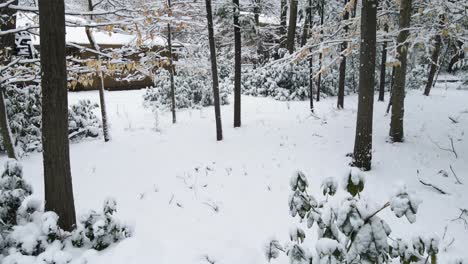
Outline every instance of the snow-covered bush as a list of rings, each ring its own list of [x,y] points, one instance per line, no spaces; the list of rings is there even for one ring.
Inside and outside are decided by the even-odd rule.
[[[180,68],[174,78],[175,86],[176,108],[195,108],[213,105],[213,94],[210,75],[201,73],[184,68]],[[170,108],[171,104],[171,90],[170,75],[168,71],[163,69],[157,71],[154,77],[154,87],[147,89],[143,97],[145,106],[149,106],[158,105]],[[228,98],[228,94],[229,92],[225,86],[220,85],[220,103],[224,105],[229,103]]]
[[[410,89],[424,89],[426,85],[428,77],[427,65],[415,65],[415,66],[411,68],[408,72],[407,81],[407,88]]]
[[[285,64],[273,64],[255,69],[244,69],[242,76],[242,87],[244,94],[255,96],[269,96],[281,101],[292,100],[304,100],[309,97],[309,68],[304,64],[283,63]]]
[[[315,251],[305,246],[306,233],[301,227],[293,228],[290,233],[291,243],[284,247],[276,240],[272,240],[266,247],[266,255],[268,259],[276,258],[282,250],[288,255],[292,263],[296,264],[317,263],[389,263],[393,258],[404,264],[417,263],[431,258],[431,263],[436,263],[439,240],[435,236],[417,237],[409,242],[398,239],[390,239],[391,229],[387,222],[377,215],[385,209],[390,208],[398,218],[405,216],[410,223],[415,223],[419,204],[422,203],[405,186],[401,186],[391,197],[387,203],[377,206],[361,195],[364,188],[365,180],[363,172],[353,167],[343,180],[343,188],[346,192],[341,200],[334,196],[338,190],[338,182],[332,178],[326,178],[321,185],[324,199],[319,201],[307,192],[308,182],[304,173],[296,172],[291,179],[290,184],[292,191],[289,201],[290,214],[294,217],[298,216],[301,223],[305,223],[308,229],[316,225]]]
[[[58,215],[53,212],[44,212],[42,208],[42,202],[31,197],[32,189],[23,179],[21,165],[13,160],[8,160],[0,180],[0,262],[6,264],[29,263],[60,264],[70,263],[72,256],[78,252],[75,248],[102,250],[110,245],[130,236],[132,232],[127,225],[123,224],[115,217],[116,203],[112,198],[105,201],[102,212],[98,213],[92,211],[84,216],[78,223],[76,229],[71,232],[63,231],[58,225]]]
[[[95,137],[99,136],[100,132],[100,122],[98,118],[95,113],[95,110],[99,107],[97,103],[93,103],[89,100],[80,100],[77,104],[73,105],[69,108],[68,118],[69,126],[69,138],[74,140],[81,139],[87,137]]]
[[[10,127],[16,148],[20,155],[30,152],[37,151],[42,151],[41,136],[42,111],[41,90],[39,86],[35,85],[28,85],[23,87],[13,86],[6,87],[6,108]],[[97,137],[100,133],[101,122],[94,112],[98,105],[87,100],[81,100],[75,105],[69,106],[69,129],[70,139],[77,140],[87,137]]]

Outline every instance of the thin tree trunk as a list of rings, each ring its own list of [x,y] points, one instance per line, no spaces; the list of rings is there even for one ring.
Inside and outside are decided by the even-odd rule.
[[[10,129],[4,95],[6,87],[0,86],[0,128],[1,136],[3,141],[3,145],[9,158],[17,159],[15,150],[13,137]],[[15,47],[15,34],[9,34],[4,36],[0,37],[0,48],[2,53],[0,55],[0,63],[5,64],[9,64],[12,53]],[[7,23],[1,23],[1,30],[4,31],[14,29],[16,28],[16,16],[14,16],[14,11],[8,8],[0,9],[0,14],[1,16],[5,15],[12,18],[11,20],[5,21]],[[7,0],[0,0],[0,3],[5,3]],[[16,0],[13,4],[17,4]]]
[[[294,53],[295,39],[296,35],[297,19],[298,4],[298,0],[291,0],[290,5],[291,3],[290,9],[289,24],[287,38],[287,48],[290,54]]]
[[[388,114],[390,111],[390,109],[392,105],[393,91],[395,75],[395,66],[393,66],[392,69],[391,81],[390,90],[390,99],[387,106],[386,114]]]
[[[435,36],[435,43],[434,50],[431,57],[431,64],[427,83],[424,91],[424,95],[429,96],[431,89],[433,85],[435,76],[438,69],[438,63],[442,45],[442,36],[439,34]],[[440,18],[440,23],[442,26],[444,22],[444,18],[442,15]]]
[[[320,101],[321,83],[322,73],[321,75],[322,65],[322,61],[323,55],[321,52],[319,55],[319,74],[317,82],[317,97],[316,99],[318,103]],[[321,0],[321,25],[323,28],[324,20],[325,4],[325,0]],[[322,29],[321,32],[321,38],[322,40],[323,31]]]
[[[400,31],[397,40],[398,45],[397,50],[397,56],[401,65],[395,68],[395,76],[392,103],[392,112],[390,128],[390,137],[395,142],[402,142],[404,138],[404,128],[403,124],[404,114],[404,105],[405,91],[406,77],[407,59],[408,43],[406,43],[409,34],[409,30],[412,6],[412,0],[402,0],[400,7],[400,23],[399,27]]]
[[[255,0],[254,12],[254,16],[255,24],[257,28],[261,25],[260,24],[259,18],[261,10],[260,7],[261,2],[260,1],[262,0]],[[238,3],[237,6],[239,5]]]
[[[313,114],[314,112],[314,108],[313,89],[313,82],[314,84],[313,75],[313,57],[311,53],[309,56],[309,81],[310,105],[310,109]],[[308,7],[307,11],[308,19],[308,26],[307,31],[309,31],[312,27],[313,20],[312,15],[312,0],[308,0]]]
[[[42,77],[41,81],[42,89],[42,130],[43,160],[45,191],[45,211],[55,211],[59,217],[59,226],[66,231],[71,231],[76,225],[76,221],[70,165],[68,130],[68,115],[67,78],[65,40],[65,11],[64,0],[49,0],[47,1],[39,1],[39,20],[41,32],[40,36],[41,62]]]
[[[107,142],[110,140],[109,129],[108,125],[107,112],[105,100],[105,91],[104,74],[101,68],[101,64],[100,66],[98,75],[100,84],[99,89],[99,94],[101,114],[103,130],[104,141]],[[88,40],[90,44],[96,51],[100,51],[99,45],[94,38],[90,27],[86,27],[85,30]],[[88,0],[88,8],[91,13],[94,9],[93,0]],[[98,62],[100,59],[100,55],[96,55]]]
[[[280,20],[280,33],[281,37],[280,42],[280,47],[285,47],[285,45],[286,43],[284,38],[287,32],[287,13],[288,11],[287,0],[281,0]]]
[[[217,140],[220,141],[223,139],[222,130],[221,116],[220,105],[219,86],[217,65],[216,54],[216,49],[214,35],[213,24],[212,11],[211,0],[205,0],[206,4],[207,19],[208,25],[209,42],[211,59],[212,77],[213,81],[212,86],[213,84],[213,91],[215,114],[216,126],[216,130]]]
[[[175,124],[177,120],[176,115],[176,107],[175,92],[174,71],[173,59],[172,48],[172,34],[171,27],[170,23],[167,24],[168,34],[168,38],[169,68],[170,77],[171,89],[171,104],[172,120],[173,124]]]
[[[5,102],[4,95],[4,87],[0,87],[0,125],[1,135],[3,142],[3,146],[5,149],[8,157],[13,159],[17,159],[15,149],[13,142],[13,138],[9,124],[7,115]]]
[[[346,62],[347,64],[346,56],[342,54],[341,56],[342,58],[339,69],[339,80],[338,93],[338,97],[337,108],[339,109],[343,109],[344,107],[344,92],[345,88],[346,70]],[[341,48],[341,52],[344,52],[347,48],[348,45],[346,41],[342,43]],[[344,16],[343,17],[343,21],[345,21],[349,19],[349,13],[346,9]],[[348,29],[347,25],[344,29],[346,34],[348,30]],[[345,7],[348,3],[348,0],[344,0]]]
[[[382,49],[381,61],[380,76],[380,81],[379,96],[378,101],[384,101],[385,94],[386,72],[387,49],[387,42],[383,42]],[[387,32],[388,32],[388,24],[384,24],[384,31]]]
[[[359,79],[359,93],[357,118],[354,151],[354,165],[365,170],[371,170],[372,152],[373,115],[374,91],[375,59],[376,59],[376,38],[377,10],[378,0],[362,0],[361,30],[361,37]]]
[[[172,33],[170,21],[167,25],[168,35],[167,40],[168,38],[168,46],[169,72],[170,76],[171,94],[171,106],[172,120],[173,124],[175,124],[177,120],[176,115],[176,105],[175,92],[174,71],[173,59],[172,48]],[[170,10],[171,6],[171,0],[167,0],[167,4]]]
[[[241,127],[241,47],[241,30],[239,20],[239,12],[240,14],[239,5],[239,0],[233,0],[234,8],[234,24],[235,58],[235,65],[234,88],[234,127]]]

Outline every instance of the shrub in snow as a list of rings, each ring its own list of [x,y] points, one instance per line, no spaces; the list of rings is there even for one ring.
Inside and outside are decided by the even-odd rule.
[[[414,223],[420,202],[405,186],[398,187],[388,202],[380,206],[376,206],[360,195],[363,190],[365,182],[364,175],[360,170],[352,168],[343,181],[343,188],[347,193],[337,206],[337,201],[334,196],[338,191],[338,183],[332,178],[326,178],[321,186],[324,199],[320,201],[307,193],[308,182],[304,173],[296,172],[292,177],[290,183],[292,193],[289,199],[289,207],[291,216],[300,218],[301,223],[305,222],[308,229],[316,226],[315,252],[304,245],[307,233],[299,227],[291,229],[290,233],[291,243],[285,247],[281,246],[277,240],[273,240],[266,246],[266,255],[269,260],[278,256],[281,250],[287,253],[292,263],[302,264],[311,263],[388,263],[394,259],[405,264],[423,262],[430,259],[431,264],[437,263],[437,255],[439,251],[439,239],[433,236],[417,237],[409,242],[399,239],[390,239],[391,229],[387,222],[377,215],[385,209],[390,208],[398,218],[405,216],[410,223]]]
[[[41,90],[39,86],[33,85],[28,85],[23,87],[15,86],[9,86],[6,90],[6,108],[10,127],[16,148],[20,155],[24,153],[36,151],[42,151],[41,136],[42,111]],[[69,108],[69,131],[71,140],[79,140],[86,137],[97,137],[100,133],[100,121],[94,113],[98,105],[87,100],[82,100]]]
[[[407,84],[407,88],[410,89],[424,89],[426,85],[428,76],[428,65],[423,65],[417,64],[419,65],[415,65],[408,71]]]
[[[5,167],[0,179],[0,221],[2,225],[0,232],[3,228],[7,228],[13,225],[15,225],[17,220],[16,217],[17,212],[25,198],[32,193],[32,189],[30,185],[25,182],[22,176],[22,167],[15,160],[10,160],[5,163]]]
[[[93,103],[89,100],[80,100],[77,104],[73,105],[69,108],[68,120],[69,124],[69,138],[73,140],[78,140],[87,137],[98,137],[100,133],[100,122],[98,118],[95,113],[95,110],[99,107],[97,103]]]
[[[242,85],[243,93],[252,96],[259,96],[272,97],[277,100],[283,101],[294,100],[307,100],[310,96],[310,87],[309,89],[310,74],[309,63],[305,61],[298,63],[291,63],[288,61],[277,63],[267,64],[261,67],[255,69],[245,68],[242,74]],[[338,87],[339,73],[337,67],[332,67],[325,70],[321,77],[321,95],[336,95]],[[346,74],[346,82],[345,93],[348,93],[355,89],[353,87],[356,77],[354,68],[350,66]],[[314,93],[314,97],[316,94],[317,85],[315,82],[313,85]],[[317,73],[318,69],[316,66],[313,73]]]
[[[31,187],[23,181],[21,164],[9,159],[6,164],[0,180],[0,219],[1,223],[0,234],[0,262],[6,264],[29,263],[63,264],[68,263],[72,260],[71,251],[77,252],[75,248],[102,250],[115,243],[131,235],[130,229],[127,225],[123,224],[115,217],[116,203],[112,198],[105,201],[102,212],[97,213],[92,211],[87,214],[79,221],[75,230],[68,232],[61,230],[57,223],[59,218],[56,213],[43,211],[41,202],[31,197]]]
[[[180,68],[176,75],[174,76],[175,90],[176,108],[195,108],[213,105],[213,93],[210,75],[201,73],[184,68]],[[171,105],[171,90],[170,75],[168,71],[164,69],[159,69],[154,76],[154,87],[147,88],[143,97],[145,106],[164,106],[170,109]],[[228,91],[226,87],[220,84],[220,103],[224,105],[229,103],[228,98]]]

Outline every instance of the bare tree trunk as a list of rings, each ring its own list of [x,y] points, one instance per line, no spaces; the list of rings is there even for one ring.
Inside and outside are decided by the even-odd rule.
[[[319,55],[319,74],[317,82],[317,99],[316,97],[317,102],[320,101],[321,83],[322,73],[321,75],[322,65],[322,61],[323,55],[321,52]],[[321,0],[321,26],[323,26],[324,22],[325,3],[325,1],[323,0]],[[321,30],[321,35],[323,35],[323,30]],[[322,36],[321,37],[322,39]]]
[[[59,226],[66,231],[71,231],[76,225],[76,221],[70,165],[68,130],[68,114],[67,81],[65,38],[65,11],[64,0],[49,0],[47,1],[39,1],[39,19],[41,32],[40,36],[41,62],[42,77],[41,81],[42,89],[42,131],[43,159],[45,190],[45,211],[55,211],[59,217]]]
[[[338,93],[338,97],[337,108],[339,109],[343,109],[344,105],[344,92],[345,88],[346,70],[346,61],[347,63],[346,56],[342,55],[341,54],[342,60],[339,69],[339,80]],[[344,52],[347,48],[348,45],[346,41],[342,43],[341,48],[341,52]],[[345,21],[349,19],[349,13],[346,9],[343,19]],[[345,26],[344,31],[345,29],[345,33],[347,33],[349,27]],[[348,0],[344,0],[345,7],[348,3]]]
[[[429,96],[431,89],[433,85],[435,76],[438,69],[438,65],[439,57],[441,52],[442,44],[442,36],[439,34],[435,36],[435,43],[434,50],[431,57],[431,64],[427,83],[424,91],[424,95]],[[440,18],[440,23],[442,26],[444,22],[444,18],[442,15]]]
[[[223,139],[222,131],[221,114],[220,106],[219,85],[216,54],[216,48],[215,43],[213,26],[212,9],[211,0],[205,0],[206,4],[207,19],[208,25],[209,42],[211,59],[212,77],[213,81],[212,86],[213,84],[213,91],[215,114],[216,126],[216,130],[217,140],[220,141]]]
[[[172,120],[173,124],[175,124],[177,120],[176,115],[176,105],[175,92],[174,71],[173,59],[172,48],[172,33],[170,21],[167,25],[168,37],[167,35],[168,45],[168,49],[169,69],[170,78],[171,92],[171,106]],[[171,7],[171,0],[167,0],[167,3],[170,10]]]
[[[100,83],[99,90],[99,94],[101,114],[103,130],[104,141],[107,142],[110,140],[109,130],[108,125],[107,112],[105,100],[105,94],[104,73],[100,67],[98,75]],[[88,40],[90,44],[96,51],[100,51],[99,45],[94,38],[90,27],[86,27],[85,30]],[[91,13],[94,9],[93,0],[88,0],[88,8]],[[100,59],[100,55],[96,55],[98,62]],[[101,67],[103,66],[98,66]]]
[[[404,128],[403,124],[404,114],[404,105],[405,91],[406,77],[407,59],[408,43],[406,43],[409,33],[409,29],[411,17],[412,4],[412,0],[402,0],[400,7],[400,23],[399,27],[400,31],[397,40],[398,45],[397,50],[397,57],[401,64],[395,68],[395,77],[392,98],[392,112],[390,128],[390,137],[395,142],[402,142],[404,138]]]
[[[387,114],[389,113],[392,105],[393,91],[395,75],[395,66],[393,66],[392,69],[391,81],[390,90],[390,99],[387,106],[386,113]]]
[[[310,96],[309,94],[310,104],[310,109],[313,114],[314,112],[314,108],[313,89],[313,82],[314,84],[313,75],[313,57],[311,53],[309,56],[309,90]],[[308,21],[307,26],[308,24],[307,31],[306,30],[308,36],[308,32],[312,27],[313,20],[312,15],[312,0],[308,0],[308,7],[307,11]],[[305,46],[305,41],[304,44]]]
[[[298,0],[291,0],[290,5],[291,3],[290,9],[289,24],[287,38],[287,49],[291,55],[294,51],[296,33],[297,19],[298,4]]]
[[[261,4],[261,0],[255,0],[254,12],[254,16],[255,24],[257,28],[261,25],[260,24],[259,18],[261,10],[260,6]],[[239,4],[236,5],[239,6]]]
[[[365,170],[371,170],[372,152],[373,115],[374,91],[375,59],[376,59],[376,38],[377,10],[378,0],[362,0],[361,30],[360,64],[359,79],[359,93],[357,119],[354,152],[354,165]]]
[[[386,74],[386,70],[387,50],[387,42],[384,41],[382,47],[381,63],[380,74],[380,81],[379,96],[378,101],[384,101],[385,93]],[[384,24],[384,31],[387,32],[388,32],[388,24]]]
[[[170,23],[167,24],[168,34],[168,50],[169,56],[168,54],[169,60],[169,71],[170,75],[171,91],[171,104],[172,120],[173,124],[175,124],[177,120],[176,115],[176,107],[175,92],[174,71],[173,59],[172,48],[172,34],[171,27]]]
[[[13,159],[17,159],[15,150],[13,137],[10,129],[9,124],[4,94],[6,87],[0,86],[0,129],[1,135],[3,142],[3,146],[5,149],[8,157]],[[0,37],[0,63],[5,64],[9,64],[12,53],[15,48],[15,34],[9,34],[4,36]],[[2,8],[4,9],[0,9],[0,16],[6,15],[7,17],[11,17],[12,19],[6,21],[0,25],[2,31],[10,30],[16,28],[16,17],[13,10],[6,8]],[[5,3],[7,0],[0,0],[0,3]],[[17,4],[16,0],[13,4]]]
[[[241,43],[241,30],[239,20],[240,9],[239,8],[239,0],[233,0],[234,8],[234,21],[235,55],[235,65],[234,88],[234,127],[241,127],[241,48],[242,50]]]
[[[3,142],[3,146],[5,149],[8,157],[13,159],[17,159],[15,149],[13,142],[13,138],[9,124],[7,115],[5,102],[4,95],[4,87],[0,87],[0,125],[1,135]]]
[[[280,47],[285,47],[285,45],[286,43],[284,38],[287,32],[287,13],[288,11],[287,0],[281,0],[280,20],[280,33],[281,37],[280,42]]]

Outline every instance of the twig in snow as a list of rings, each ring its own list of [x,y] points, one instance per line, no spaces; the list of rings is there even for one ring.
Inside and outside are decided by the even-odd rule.
[[[452,222],[460,220],[464,222],[465,229],[466,228],[468,228],[468,223],[467,219],[468,215],[468,209],[460,208],[461,213],[460,214],[457,218],[451,220]]]
[[[448,151],[448,152],[452,152],[455,156],[457,159],[458,157],[458,155],[456,151],[454,146],[453,139],[452,137],[449,137],[449,139],[451,143],[451,149],[449,148],[444,148],[442,147],[430,137],[429,136],[430,141],[435,145],[441,150]]]
[[[174,194],[173,193],[169,201],[169,204],[171,204],[174,198]]]
[[[459,179],[454,171],[453,167],[452,166],[451,164],[450,167],[450,168],[456,180],[456,184],[463,184]]]
[[[446,195],[450,194],[449,193],[434,185],[430,183],[424,181],[420,179],[418,179],[420,183],[426,186],[431,187],[440,193]]]
[[[214,203],[205,202],[203,203],[213,209],[214,212],[218,213],[219,211],[219,207],[218,205]]]
[[[445,246],[443,250],[445,251],[443,252],[447,252],[448,248],[455,242],[455,238],[451,238],[453,239]]]
[[[205,255],[204,258],[209,264],[215,264],[216,262],[216,261],[212,259],[207,255]]]
[[[448,118],[455,124],[459,123],[459,121],[458,120],[454,118],[449,116]]]

